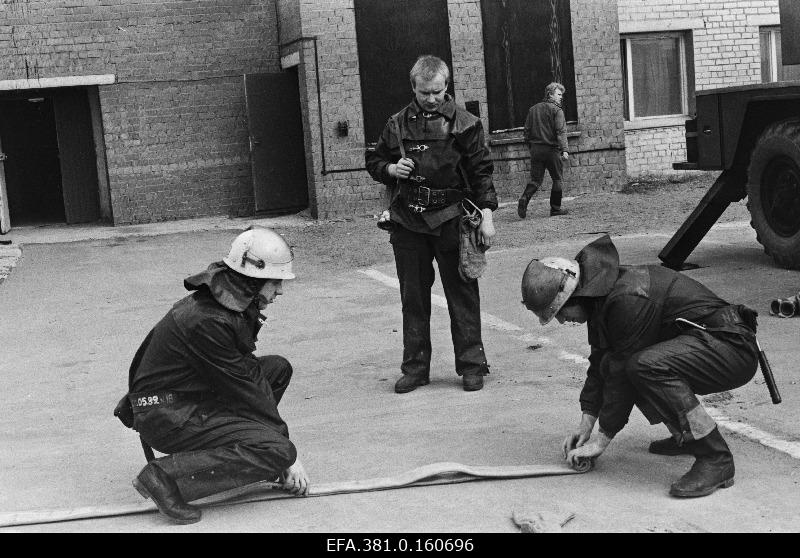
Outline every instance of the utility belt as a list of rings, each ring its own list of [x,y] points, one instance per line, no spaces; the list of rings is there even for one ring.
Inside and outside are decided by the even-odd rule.
[[[200,392],[185,392],[165,390],[164,391],[146,392],[139,392],[127,394],[134,413],[143,411],[157,407],[168,407],[188,403],[198,403],[205,400],[212,399],[211,395]]]
[[[448,188],[437,188],[420,185],[426,181],[424,177],[416,175],[400,183],[399,195],[405,202],[410,210],[415,213],[421,213],[425,211],[444,208],[461,201],[466,197],[466,192],[460,189]],[[408,184],[409,180],[413,184]]]

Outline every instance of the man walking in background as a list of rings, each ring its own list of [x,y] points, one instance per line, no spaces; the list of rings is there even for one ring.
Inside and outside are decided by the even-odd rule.
[[[569,159],[566,131],[566,122],[561,103],[565,89],[560,83],[553,82],[546,86],[544,100],[530,108],[524,127],[524,140],[529,144],[531,156],[531,178],[518,202],[518,214],[521,219],[526,217],[528,204],[531,198],[540,187],[543,181],[545,169],[549,172],[552,182],[550,198],[550,216],[566,215],[568,211],[561,208],[563,162]]]

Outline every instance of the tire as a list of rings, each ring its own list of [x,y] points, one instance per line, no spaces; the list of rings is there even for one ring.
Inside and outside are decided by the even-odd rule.
[[[757,239],[764,247],[765,253],[771,256],[779,266],[791,269],[800,269],[800,119],[793,118],[770,124],[759,137],[752,152],[748,173],[747,193],[748,197],[747,206],[751,215],[751,225],[756,231]]]

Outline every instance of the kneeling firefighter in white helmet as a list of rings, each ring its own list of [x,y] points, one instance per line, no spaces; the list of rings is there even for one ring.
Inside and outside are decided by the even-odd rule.
[[[650,443],[649,452],[664,455],[694,454],[693,468],[671,485],[670,494],[676,497],[699,497],[734,484],[734,459],[716,424],[695,396],[738,388],[752,379],[757,368],[756,313],[747,307],[727,303],[697,281],[659,265],[620,266],[618,252],[607,234],[584,247],[573,260],[552,257],[531,261],[522,278],[522,301],[545,325],[554,317],[560,322],[586,323],[591,352],[587,377],[579,398],[583,416],[576,431],[568,435],[563,444],[564,457],[570,462],[600,456],[627,421],[635,404],[651,424],[665,423],[672,437]],[[595,422],[599,422],[598,434],[592,437]]]
[[[281,236],[267,228],[251,228],[234,238],[229,254],[203,271],[184,280],[185,289],[193,292],[177,302],[149,333],[135,355],[129,371],[129,392],[114,411],[116,416],[139,433],[149,462],[132,482],[143,497],[152,499],[162,514],[179,524],[200,521],[202,511],[188,502],[257,481],[282,479],[285,488],[298,495],[307,495],[309,482],[277,407],[291,379],[292,367],[285,358],[275,355],[255,357],[256,338],[265,317],[260,313],[282,293],[282,281],[292,279],[292,250]],[[168,455],[155,459],[150,447]]]

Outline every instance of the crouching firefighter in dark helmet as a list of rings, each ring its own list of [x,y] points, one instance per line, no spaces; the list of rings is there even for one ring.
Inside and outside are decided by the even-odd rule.
[[[391,188],[390,214],[392,226],[390,240],[393,248],[400,287],[403,321],[403,357],[401,367],[402,376],[395,384],[395,393],[406,393],[429,383],[432,352],[430,330],[431,308],[431,289],[435,278],[433,259],[437,263],[450,317],[452,339],[455,353],[455,370],[465,391],[478,391],[484,386],[483,378],[489,371],[481,335],[480,295],[477,280],[463,280],[459,270],[460,223],[467,205],[480,210],[481,218],[477,233],[480,246],[488,250],[496,233],[491,212],[497,208],[497,197],[492,180],[493,166],[480,119],[458,106],[447,92],[450,74],[447,64],[436,56],[420,56],[409,72],[414,97],[410,104],[389,119],[378,140],[375,149],[365,153],[366,168],[372,178]]]
[[[734,459],[716,424],[695,396],[739,388],[751,380],[757,368],[756,312],[742,305],[731,305],[698,282],[678,272],[656,265],[620,265],[618,253],[607,234],[584,247],[573,260],[554,257],[531,261],[522,278],[523,303],[546,325],[554,316],[559,322],[587,323],[590,352],[588,374],[579,398],[583,416],[576,431],[565,438],[562,449],[569,463],[581,458],[598,458],[627,421],[635,404],[651,424],[664,423],[673,436],[650,444],[649,452],[664,455],[692,454],[696,459],[690,470],[670,486],[670,495],[677,497],[701,497],[731,486],[734,480]],[[599,422],[599,432],[591,439],[594,423]]]
[[[201,509],[186,503],[250,483],[282,479],[285,488],[297,495],[308,495],[309,480],[277,407],[292,377],[292,366],[283,356],[254,356],[256,338],[265,317],[260,313],[282,293],[282,281],[293,278],[291,249],[281,236],[267,228],[252,228],[235,237],[227,257],[183,281],[190,294],[177,302],[149,333],[135,355],[130,369],[129,392],[115,412],[126,423],[125,414],[132,412],[132,427],[139,433],[150,461],[132,482],[144,498],[152,498],[161,513],[177,523],[192,523],[201,520]],[[167,456],[154,459],[148,445]]]

